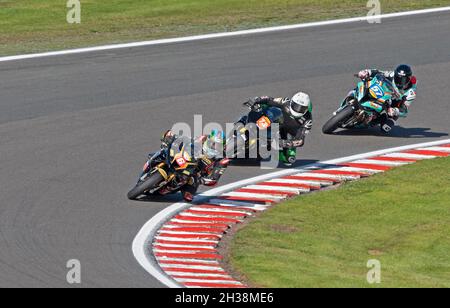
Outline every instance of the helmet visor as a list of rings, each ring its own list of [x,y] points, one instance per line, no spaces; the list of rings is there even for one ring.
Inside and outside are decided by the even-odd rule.
[[[293,102],[292,101],[291,107],[293,111],[302,115],[306,114],[308,110],[308,106],[303,106],[297,103]]]
[[[395,76],[395,82],[398,88],[404,90],[409,84],[411,80],[411,78],[407,76]]]

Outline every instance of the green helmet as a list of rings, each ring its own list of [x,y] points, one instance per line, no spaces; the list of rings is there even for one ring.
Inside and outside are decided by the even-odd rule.
[[[203,145],[203,150],[204,154],[210,158],[217,158],[223,155],[223,151],[225,142],[225,136],[223,132],[219,132],[218,130],[213,130],[210,135],[206,138],[206,140]]]

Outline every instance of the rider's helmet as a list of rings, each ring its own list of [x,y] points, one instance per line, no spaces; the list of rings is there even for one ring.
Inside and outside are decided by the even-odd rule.
[[[403,64],[396,68],[394,75],[394,80],[397,87],[401,90],[405,90],[410,86],[413,75],[413,73],[412,69],[409,65]]]
[[[311,108],[311,100],[309,95],[303,92],[299,92],[294,95],[291,99],[290,104],[290,108],[291,114],[295,117],[299,118],[305,115]]]
[[[220,132],[217,130],[213,130],[209,136],[208,136],[203,144],[203,151],[206,156],[211,159],[216,158],[220,158],[223,153],[225,138],[225,137],[224,133]]]
[[[163,146],[167,147],[175,141],[176,137],[172,130],[167,130],[163,135],[161,139]]]

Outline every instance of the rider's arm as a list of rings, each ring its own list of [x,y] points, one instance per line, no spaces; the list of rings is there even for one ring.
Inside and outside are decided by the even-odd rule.
[[[310,131],[312,128],[313,120],[312,115],[309,111],[305,116],[306,120],[302,126],[298,131],[296,135],[292,141],[293,143],[293,147],[301,147],[305,144],[306,135],[310,133]]]
[[[283,98],[274,98],[267,96],[263,96],[265,97],[261,97],[258,99],[256,101],[257,104],[264,105],[272,107],[282,107],[283,105]]]
[[[206,186],[213,186],[217,185],[217,184],[227,168],[230,161],[227,159],[222,159],[224,160],[217,161],[214,163],[214,167],[210,170],[209,174],[205,175],[202,179],[203,184]]]
[[[392,72],[390,71],[383,71],[376,69],[367,69],[362,71],[358,74],[359,78],[363,79],[371,79],[378,75],[378,74],[382,74],[386,77],[389,78],[392,74]]]
[[[415,100],[416,96],[415,94],[417,90],[417,81],[415,78],[412,86],[404,95],[396,108],[397,110],[395,111],[398,117],[405,118],[407,117],[410,108],[412,104]]]

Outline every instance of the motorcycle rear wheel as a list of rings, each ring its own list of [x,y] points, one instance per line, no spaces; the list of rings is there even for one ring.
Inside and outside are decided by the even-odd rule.
[[[150,190],[163,181],[164,179],[160,173],[158,172],[157,172],[153,174],[144,182],[140,183],[134,188],[130,191],[128,192],[127,196],[129,200],[138,200],[139,197],[145,194],[145,192]]]
[[[343,123],[347,120],[354,114],[354,110],[351,106],[347,106],[340,112],[334,116],[324,125],[322,130],[324,134],[331,134],[335,132],[341,125]]]

